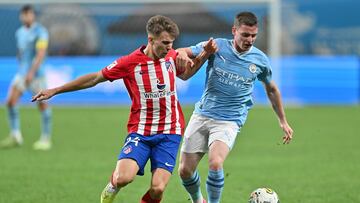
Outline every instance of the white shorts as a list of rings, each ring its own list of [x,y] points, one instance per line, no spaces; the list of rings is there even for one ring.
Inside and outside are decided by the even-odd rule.
[[[231,150],[235,142],[236,137],[240,129],[235,121],[230,121],[216,120],[196,114],[192,114],[191,118],[185,131],[184,137],[181,149],[182,152],[191,153],[201,152],[204,153],[208,152],[210,145],[216,140],[224,142],[229,148]]]
[[[25,77],[17,74],[12,81],[11,86],[12,86],[16,87],[19,91],[23,92],[28,89],[34,94],[38,93],[41,90],[46,89],[46,82],[45,77],[34,77],[28,87],[25,84]]]

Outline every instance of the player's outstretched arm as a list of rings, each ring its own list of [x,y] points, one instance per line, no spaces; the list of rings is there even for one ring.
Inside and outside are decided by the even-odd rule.
[[[193,59],[192,60],[188,57],[190,56],[191,58],[192,54],[190,48],[185,48],[177,50],[179,54],[177,58],[177,65],[184,65],[185,67],[185,71],[180,75],[178,77],[183,80],[186,80],[193,76],[200,68],[203,64],[209,57],[211,55],[215,53],[218,49],[217,45],[214,39],[210,38],[204,45],[203,47],[203,51]],[[189,60],[191,60],[191,62],[185,62]]]
[[[43,90],[38,93],[32,98],[32,102],[46,100],[52,97],[57,94],[84,89],[95,86],[98,83],[106,81],[106,80],[103,76],[101,71],[97,72],[84,75],[72,81],[61,86],[50,89]]]
[[[282,129],[284,133],[283,140],[283,144],[289,144],[293,136],[293,131],[289,124],[288,124],[283,106],[281,99],[281,95],[279,90],[275,83],[273,81],[268,84],[265,84],[266,93],[279,120],[280,126]]]

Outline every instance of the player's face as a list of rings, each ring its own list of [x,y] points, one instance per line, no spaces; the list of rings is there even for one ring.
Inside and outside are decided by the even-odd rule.
[[[251,47],[255,41],[257,36],[258,31],[258,27],[256,26],[249,26],[242,24],[241,26],[232,28],[232,32],[234,36],[234,45],[237,50],[237,51],[241,52],[248,51]]]
[[[35,18],[35,14],[34,12],[30,10],[31,11],[22,12],[20,15],[20,19],[25,26],[29,26],[34,22]]]
[[[151,40],[152,46],[152,50],[154,55],[157,59],[164,58],[167,54],[172,48],[175,38],[168,33],[169,32],[164,31],[158,36],[152,38]]]

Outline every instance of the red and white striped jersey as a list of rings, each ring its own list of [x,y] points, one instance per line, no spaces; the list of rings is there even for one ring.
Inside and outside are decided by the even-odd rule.
[[[178,134],[182,135],[185,123],[184,118],[177,95],[176,88],[176,76],[183,73],[176,70],[175,61],[178,52],[172,49],[164,58],[158,60],[154,60],[142,53],[146,46],[142,46],[129,55],[118,58],[113,63],[102,69],[102,73],[105,78],[111,81],[122,78],[127,89],[132,102],[131,110],[128,123],[128,133],[136,133],[147,136],[157,134]]]

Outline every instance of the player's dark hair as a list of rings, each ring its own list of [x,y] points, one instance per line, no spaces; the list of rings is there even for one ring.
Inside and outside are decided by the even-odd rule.
[[[242,12],[237,14],[234,20],[234,25],[235,27],[239,27],[244,24],[245,25],[249,26],[253,26],[257,25],[258,21],[256,15],[254,13],[250,12]]]
[[[21,12],[21,13],[25,13],[31,11],[35,12],[34,11],[34,8],[31,6],[33,5],[27,4],[23,6],[22,5]]]
[[[161,33],[165,31],[175,38],[179,35],[179,29],[176,23],[169,18],[165,16],[159,15],[155,15],[149,19],[147,23],[146,28],[147,33],[155,36],[159,36]]]

